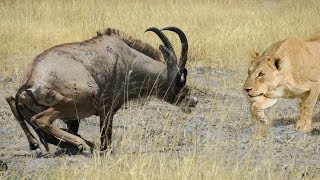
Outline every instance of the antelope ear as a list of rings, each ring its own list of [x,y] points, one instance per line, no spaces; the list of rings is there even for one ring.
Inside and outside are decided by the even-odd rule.
[[[269,58],[268,61],[269,66],[270,66],[275,69],[279,71],[282,69],[283,65],[283,60],[281,58],[277,57],[271,57],[273,58]]]
[[[259,53],[258,53],[254,50],[253,49],[250,53],[250,55],[252,59],[252,61],[253,61],[260,57]]]

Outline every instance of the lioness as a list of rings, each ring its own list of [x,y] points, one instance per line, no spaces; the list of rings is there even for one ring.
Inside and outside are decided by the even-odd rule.
[[[312,128],[312,118],[313,110],[318,98],[320,91],[320,33],[307,40],[304,40],[298,37],[291,37],[285,40],[277,42],[269,47],[261,56],[255,52],[251,52],[252,61],[248,70],[248,76],[244,85],[244,88],[248,95],[251,101],[251,111],[254,119],[259,122],[266,124],[270,124],[270,123],[263,110],[276,104],[278,98],[301,98],[300,110],[300,114],[295,126],[296,130],[306,132],[310,131]]]

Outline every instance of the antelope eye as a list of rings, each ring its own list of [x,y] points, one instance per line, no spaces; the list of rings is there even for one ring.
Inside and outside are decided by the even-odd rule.
[[[260,72],[258,76],[261,77],[265,75],[263,72]]]

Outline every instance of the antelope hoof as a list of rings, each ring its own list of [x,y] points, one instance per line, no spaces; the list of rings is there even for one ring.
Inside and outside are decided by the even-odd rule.
[[[77,152],[80,152],[85,155],[87,154],[91,154],[92,152],[92,148],[90,148],[86,143],[85,145],[81,144],[79,145],[77,146],[79,147],[77,147],[79,151]]]
[[[33,143],[35,144],[29,144],[29,148],[32,152],[32,150],[40,149],[39,144],[37,143]]]
[[[41,149],[40,148],[36,148],[38,149],[31,150],[31,153],[32,157],[39,158],[44,156],[44,155]]]

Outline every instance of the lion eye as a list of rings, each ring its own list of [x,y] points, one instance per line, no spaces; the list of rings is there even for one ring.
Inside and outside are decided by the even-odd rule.
[[[261,77],[265,75],[263,72],[260,72],[258,76]]]

